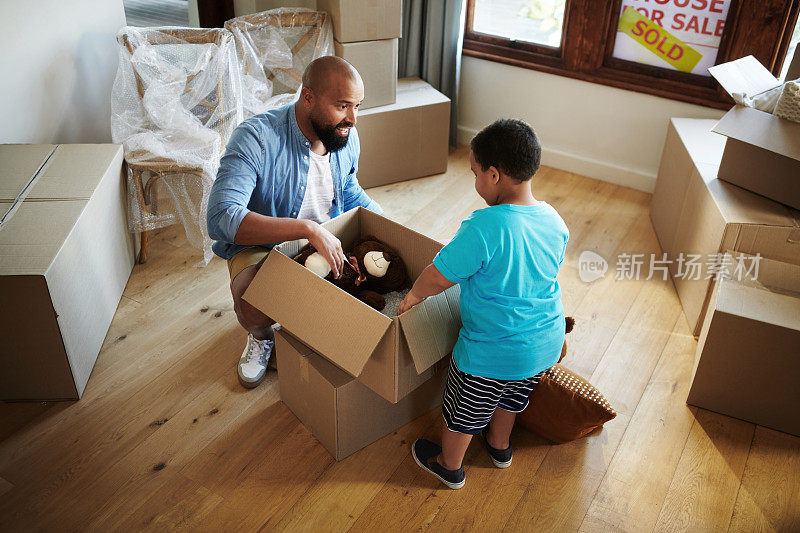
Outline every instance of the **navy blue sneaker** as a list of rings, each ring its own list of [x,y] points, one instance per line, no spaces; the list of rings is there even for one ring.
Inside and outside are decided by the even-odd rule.
[[[484,444],[495,466],[502,469],[507,468],[512,464],[512,455],[513,451],[510,445],[507,449],[501,450],[492,447],[488,442],[486,434],[488,432],[485,430],[481,432]]]
[[[412,446],[412,454],[417,464],[440,480],[447,486],[452,489],[459,489],[463,487],[465,483],[465,475],[463,466],[456,470],[448,470],[443,467],[437,462],[432,460],[442,451],[440,446],[426,439],[417,439]]]

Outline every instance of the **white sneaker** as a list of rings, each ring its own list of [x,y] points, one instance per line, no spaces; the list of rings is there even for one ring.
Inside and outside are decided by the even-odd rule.
[[[247,343],[240,359],[237,371],[239,381],[244,388],[253,388],[259,385],[265,378],[267,366],[269,360],[273,349],[273,341],[267,340],[258,340],[253,337],[252,334],[248,334]]]

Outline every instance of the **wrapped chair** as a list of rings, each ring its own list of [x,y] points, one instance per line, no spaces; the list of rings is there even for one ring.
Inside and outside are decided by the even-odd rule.
[[[327,13],[297,8],[281,8],[239,17],[226,21],[225,26],[234,36],[242,74],[244,118],[291,103],[297,98],[302,82],[302,75],[307,65],[320,56],[333,55],[333,39],[330,19]]]
[[[124,27],[117,35],[120,63],[112,91],[112,139],[123,144],[127,167],[129,218],[130,230],[141,232],[140,264],[147,261],[148,232],[180,221],[184,224],[189,241],[203,251],[203,266],[212,258],[211,241],[207,233],[205,217],[209,192],[226,144],[233,130],[243,119],[241,101],[241,79],[232,35],[225,29],[155,28]]]

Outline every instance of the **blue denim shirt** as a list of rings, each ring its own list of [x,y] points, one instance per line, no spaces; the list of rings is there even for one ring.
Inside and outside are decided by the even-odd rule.
[[[227,259],[248,246],[233,244],[242,219],[251,211],[265,216],[297,218],[305,194],[309,165],[310,143],[297,124],[294,108],[294,103],[247,119],[235,129],[228,143],[209,197],[207,215],[208,234],[215,241],[211,247],[218,256]],[[354,127],[350,132],[348,143],[344,148],[331,154],[330,162],[334,188],[332,217],[359,206],[381,214],[382,208],[364,192],[356,177],[360,147],[357,131]],[[262,243],[269,248],[279,243]]]

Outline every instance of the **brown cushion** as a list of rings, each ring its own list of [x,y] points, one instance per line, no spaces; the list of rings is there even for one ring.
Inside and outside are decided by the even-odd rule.
[[[579,376],[560,364],[556,364],[547,371],[531,394],[529,406],[516,418],[521,425],[554,442],[562,443],[581,438],[615,417],[616,413],[607,400],[596,388]]]

